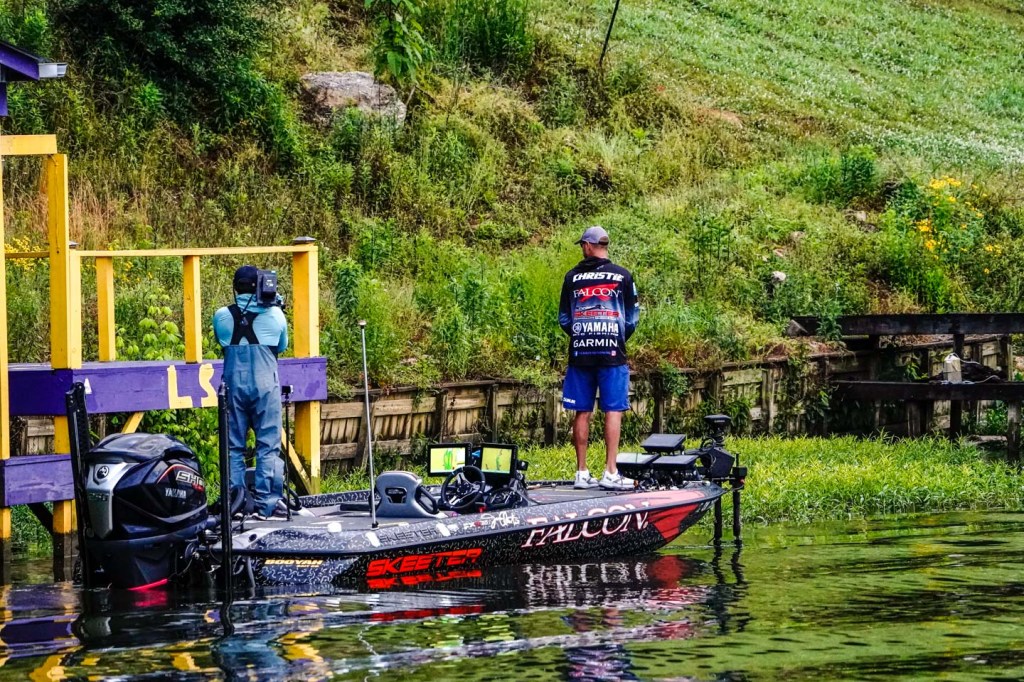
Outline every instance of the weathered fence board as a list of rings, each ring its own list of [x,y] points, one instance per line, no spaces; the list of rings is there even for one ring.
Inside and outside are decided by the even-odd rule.
[[[371,391],[375,449],[407,454],[418,440],[480,441],[514,430],[518,437],[552,444],[568,437],[570,415],[561,408],[559,389],[541,390],[508,381],[460,382],[427,390],[410,388]],[[826,382],[866,379],[880,368],[869,350],[853,352],[836,352],[807,358],[798,366],[786,359],[727,364],[718,371],[702,374],[689,369],[682,372],[689,379],[689,391],[675,398],[662,396],[642,378],[635,378],[631,386],[631,408],[640,417],[664,428],[669,414],[696,410],[704,400],[718,401],[717,406],[745,405],[750,432],[801,432],[807,428],[805,392]],[[322,409],[321,456],[324,466],[345,468],[365,466],[365,411],[360,390],[344,401],[325,402]],[[895,368],[914,362],[920,373],[934,376],[941,371],[944,357],[953,347],[947,340],[884,350]],[[53,425],[48,419],[30,418],[15,421],[15,454],[44,454],[53,451]],[[878,428],[899,435],[914,435],[920,426],[923,406],[913,401],[894,403],[879,411]],[[1011,367],[1008,345],[1002,338],[967,338],[964,355],[991,367]],[[949,401],[937,402],[927,420],[935,429],[949,423]],[[967,411],[977,419],[990,401],[977,401]],[[830,425],[850,406],[842,406],[827,417]],[[798,395],[785,395],[796,386]]]

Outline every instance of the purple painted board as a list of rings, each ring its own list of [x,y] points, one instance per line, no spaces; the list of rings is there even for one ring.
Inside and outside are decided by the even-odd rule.
[[[6,117],[8,114],[7,89],[7,83],[0,83],[0,117]]]
[[[3,498],[2,506],[7,507],[17,505],[73,499],[73,485],[70,455],[27,455],[13,457],[0,461],[0,490]]]
[[[0,64],[6,69],[6,78],[8,82],[19,80],[39,80],[39,63],[43,59],[0,40]]]
[[[75,381],[86,382],[87,410],[92,413],[130,412],[185,407],[212,406],[216,404],[216,389],[220,381],[222,362],[218,360],[194,364],[179,362],[133,362],[87,363],[79,370],[53,370],[47,365],[10,365],[11,416],[60,415],[65,414],[64,395]],[[326,358],[282,358],[279,362],[280,382],[294,386],[292,398],[294,402],[326,400],[327,396]]]

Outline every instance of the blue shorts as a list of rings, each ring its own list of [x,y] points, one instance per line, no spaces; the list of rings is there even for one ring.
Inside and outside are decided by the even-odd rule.
[[[600,388],[600,409],[605,412],[629,411],[630,407],[628,392],[629,384],[629,369],[627,364],[613,366],[578,367],[570,365],[567,370],[563,389],[562,403],[565,409],[583,412],[593,412],[596,394]]]

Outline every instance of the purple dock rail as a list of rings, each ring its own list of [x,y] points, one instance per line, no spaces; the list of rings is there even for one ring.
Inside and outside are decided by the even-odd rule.
[[[87,408],[90,413],[99,414],[210,406],[216,406],[216,388],[220,382],[222,362],[218,360],[199,363],[169,362],[120,362],[86,363],[79,369],[51,369],[49,365],[10,364],[11,416],[59,416],[65,414],[64,395],[76,381],[87,384]],[[69,456],[65,454],[16,456],[0,461],[0,507],[74,499]],[[327,398],[326,358],[283,358],[278,361],[281,385],[293,385],[293,402],[322,401]]]

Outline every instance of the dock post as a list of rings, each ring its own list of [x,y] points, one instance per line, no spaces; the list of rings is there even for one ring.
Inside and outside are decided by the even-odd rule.
[[[1021,402],[1009,402],[1007,408],[1007,461],[1017,467],[1020,467],[1021,415]]]
[[[6,275],[6,263],[4,249],[0,249],[0,462],[6,463],[11,454],[8,359]],[[12,510],[5,506],[0,506],[0,585],[10,584],[10,577],[12,542]],[[3,188],[2,179],[2,157],[0,157],[0,243],[4,243]],[[6,484],[0,484],[0,492],[4,499],[0,501],[0,505],[6,505]]]
[[[741,506],[740,502],[741,490],[737,488],[732,491],[733,537],[737,542],[741,540]]]
[[[296,252],[293,256],[292,271],[293,286],[294,352],[295,357],[314,357],[320,354],[319,322],[318,253],[315,246],[315,239],[308,237],[297,237],[292,245],[308,247],[305,251]],[[309,467],[310,494],[320,493],[320,480],[321,406],[319,402],[309,401],[296,403],[294,425],[295,448]]]
[[[68,157],[64,154],[52,154],[46,159],[44,172],[47,206],[50,276],[50,321],[51,367],[55,369],[76,369],[82,366],[82,340],[81,279],[80,260],[70,239],[68,180]],[[53,567],[55,580],[70,580],[73,561],[75,524],[73,499],[53,502],[53,524],[50,530],[53,542]],[[59,454],[70,453],[70,436],[67,417],[58,415],[54,418],[55,452]]]
[[[950,406],[949,429],[949,436],[950,440],[956,440],[961,435],[962,431],[963,402],[959,400],[950,400]],[[958,333],[954,335],[954,352],[962,361],[964,358],[964,334]]]

